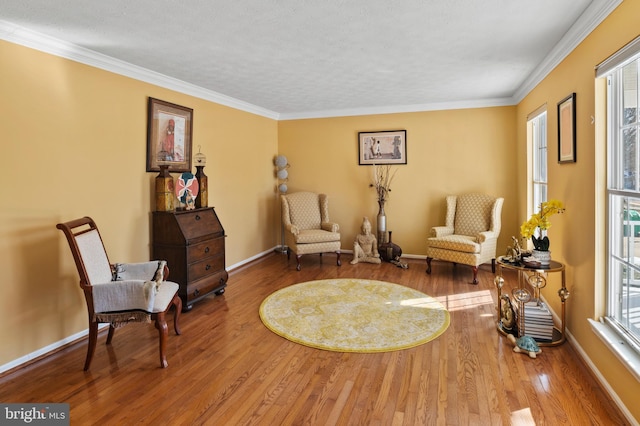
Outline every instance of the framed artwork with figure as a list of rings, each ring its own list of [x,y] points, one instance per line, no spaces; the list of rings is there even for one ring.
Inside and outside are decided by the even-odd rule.
[[[150,97],[148,101],[147,146],[147,172],[159,171],[161,165],[167,165],[170,172],[190,172],[192,165],[191,161],[192,143],[193,110],[189,108],[156,99]]]
[[[403,164],[407,164],[406,130],[397,130],[393,131],[359,132],[358,144],[359,152],[359,165],[366,165]]]

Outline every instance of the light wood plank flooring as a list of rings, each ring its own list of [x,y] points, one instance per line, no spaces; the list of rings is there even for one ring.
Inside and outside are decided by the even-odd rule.
[[[343,254],[343,265],[337,268],[334,255],[302,257],[302,271],[295,271],[295,261],[287,262],[286,255],[272,254],[231,273],[226,293],[195,304],[193,310],[181,316],[182,336],[175,336],[171,327],[167,351],[169,368],[159,369],[157,334],[152,325],[133,324],[117,330],[111,347],[105,345],[106,333],[101,333],[90,373],[82,371],[87,342],[78,342],[53,355],[0,378],[0,402],[65,402],[71,405],[71,425],[165,425],[305,425],[506,425],[513,424],[620,425],[628,424],[568,344],[546,349],[535,359],[512,352],[512,345],[496,332],[496,296],[490,266],[484,265],[479,272],[479,286],[472,285],[470,268],[433,261],[433,275],[425,274],[426,262],[408,259],[409,269],[403,270],[392,265],[350,264],[351,255]],[[259,320],[258,309],[263,299],[275,290],[299,282],[339,277],[354,277],[388,281],[408,286],[440,299],[451,312],[451,326],[436,340],[412,349],[378,354],[337,353],[309,348],[288,341],[267,330]]]

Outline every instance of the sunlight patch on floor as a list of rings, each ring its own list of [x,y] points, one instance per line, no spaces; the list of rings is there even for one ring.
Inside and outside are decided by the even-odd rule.
[[[406,306],[419,308],[438,309],[443,309],[443,306],[437,301],[430,297],[428,298],[420,298],[406,299],[399,302],[400,306]],[[391,304],[391,301],[386,303]]]
[[[453,311],[474,308],[482,305],[493,304],[493,301],[490,290],[481,290],[479,291],[462,293],[435,297],[434,298],[445,306],[446,310]]]
[[[516,426],[523,426],[534,425],[536,424],[531,414],[530,408],[526,408],[524,409],[512,412],[511,419],[511,425]]]

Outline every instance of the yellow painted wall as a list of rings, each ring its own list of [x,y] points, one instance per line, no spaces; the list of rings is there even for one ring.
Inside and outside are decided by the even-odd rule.
[[[302,120],[279,121],[279,151],[288,158],[291,164],[288,183],[290,191],[307,190],[327,193],[330,197],[330,218],[341,225],[342,248],[351,250],[355,236],[360,232],[363,216],[368,216],[374,226],[378,210],[376,192],[368,186],[372,181],[372,166],[358,166],[358,132],[389,130],[407,130],[407,165],[393,166],[397,171],[391,186],[392,191],[385,207],[388,230],[392,231],[393,242],[401,246],[404,254],[424,255],[426,238],[431,227],[444,224],[446,195],[468,192],[483,192],[505,198],[503,213],[503,229],[498,246],[505,250],[510,236],[517,232],[518,223],[507,218],[514,217],[517,203],[516,168],[516,150],[515,107],[488,108]]]
[[[56,223],[87,215],[95,219],[102,233],[111,261],[144,261],[150,257],[150,213],[153,208],[154,173],[146,173],[147,98],[152,97],[194,108],[193,129],[194,152],[199,144],[207,159],[206,173],[209,179],[209,205],[215,207],[227,234],[227,265],[238,263],[273,247],[276,240],[272,159],[277,152],[277,121],[202,100],[13,44],[0,41],[0,126],[2,133],[0,220],[0,268],[3,272],[0,330],[0,366],[66,338],[87,328],[86,309],[71,255],[62,233],[55,228]]]
[[[567,269],[567,282],[571,295],[567,303],[567,328],[636,419],[640,419],[640,406],[636,403],[640,390],[640,384],[591,330],[586,318],[595,318],[603,312],[603,278],[601,265],[596,264],[597,253],[603,253],[605,247],[603,239],[596,245],[595,221],[602,217],[596,215],[597,188],[596,181],[596,163],[607,157],[603,144],[596,150],[595,127],[591,117],[604,120],[602,108],[596,114],[594,71],[595,66],[639,35],[638,18],[640,14],[640,0],[625,1],[519,104],[517,109],[518,151],[519,171],[525,168],[526,124],[526,115],[546,102],[548,106],[549,176],[549,197],[561,199],[566,205],[566,214],[552,218],[553,226],[549,231],[552,247],[553,258],[565,262]],[[557,164],[557,103],[572,92],[576,93],[577,162],[570,164]],[[555,276],[552,283],[544,293],[548,301],[557,301],[558,280]],[[526,215],[525,195],[523,191],[520,195],[519,211]],[[556,302],[554,307],[558,313],[559,306]],[[519,181],[524,181],[524,177],[520,174]]]

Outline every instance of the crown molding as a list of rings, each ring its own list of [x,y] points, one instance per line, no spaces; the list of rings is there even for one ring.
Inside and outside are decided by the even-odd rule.
[[[623,0],[604,0],[600,1],[593,1],[558,43],[518,89],[513,96],[515,103],[519,103],[523,99],[592,32],[611,12],[621,4]]]
[[[275,120],[290,120],[414,112],[456,109],[463,109],[515,105],[521,101],[532,90],[593,31],[623,0],[596,0],[590,5],[558,43],[518,89],[511,98],[506,98],[411,105],[403,105],[303,112],[297,113],[279,113],[155,72],[37,32],[22,27],[0,19],[0,39],[128,77],[209,101]]]
[[[360,108],[333,110],[315,111],[299,113],[281,113],[278,120],[291,120],[356,116],[386,114],[435,111],[458,109],[483,108],[489,107],[508,106],[515,105],[513,98],[498,98],[494,99],[471,100],[451,102],[423,104]]]
[[[25,28],[6,21],[0,20],[0,39],[74,61],[165,88],[247,112],[273,119],[278,119],[278,113],[236,99],[150,70],[96,52]]]

